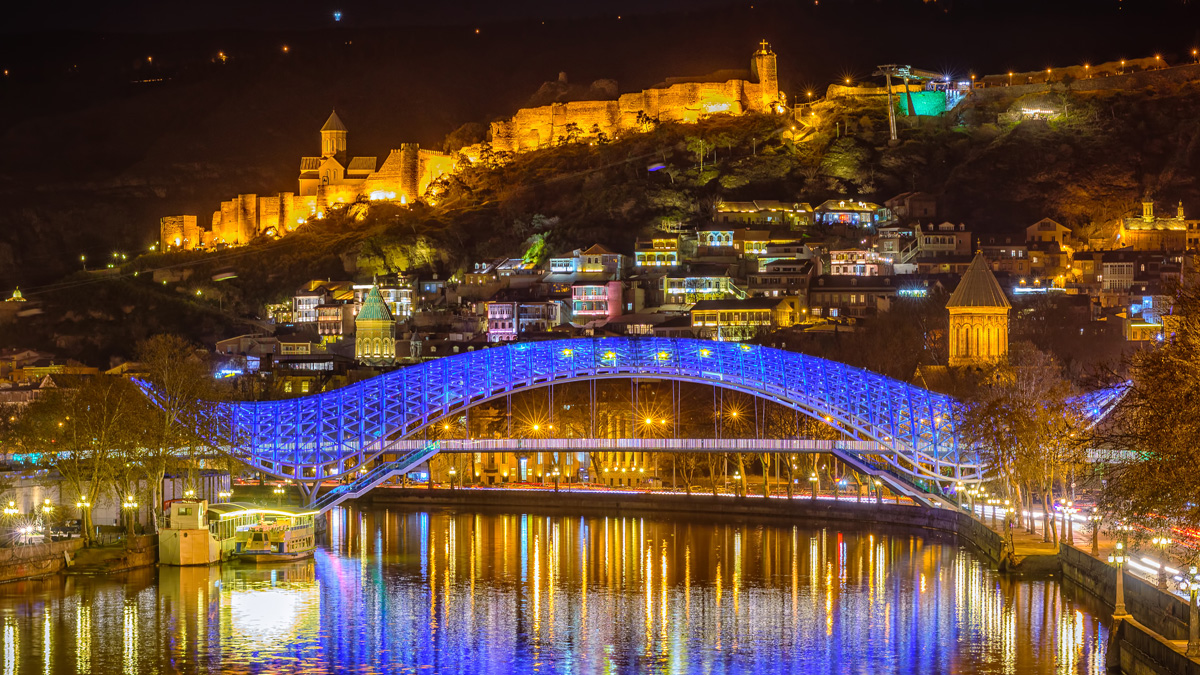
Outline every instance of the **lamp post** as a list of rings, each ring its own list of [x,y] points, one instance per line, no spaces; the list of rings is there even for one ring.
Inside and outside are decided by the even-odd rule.
[[[1092,513],[1088,517],[1092,524],[1092,542],[1091,553],[1094,557],[1099,555],[1099,533],[1102,517],[1097,508],[1093,507]]]
[[[1189,633],[1186,656],[1191,657],[1200,657],[1200,607],[1198,607],[1198,592],[1200,592],[1200,577],[1196,565],[1191,565],[1181,585],[1181,589],[1189,591]]]
[[[282,506],[282,497],[284,493],[284,488],[281,486],[277,486],[273,489],[273,493],[275,494],[277,502],[277,507]]]
[[[448,471],[450,487],[453,492],[454,489],[454,483],[456,475],[456,471],[455,467],[451,466]]]
[[[554,481],[554,488],[555,492],[559,492],[559,482],[560,472],[558,468],[555,468],[552,473]]]
[[[882,504],[882,496],[881,492],[882,484],[881,480],[877,479],[874,482],[875,487],[876,503],[878,504]]]
[[[219,491],[218,494],[218,498],[223,501],[228,501],[231,496],[231,492],[227,491]]]
[[[960,508],[961,509],[965,509],[965,500],[964,485],[961,481],[956,484],[956,491]]]
[[[128,495],[122,506],[123,511],[126,515],[126,521],[127,531],[129,534],[133,534],[133,528],[135,512],[138,507],[138,503],[134,501],[133,495]]]
[[[735,482],[735,487],[734,491],[736,497],[740,497],[740,478],[741,480],[740,472],[736,471],[735,472],[733,477]]]
[[[1109,555],[1108,560],[1110,564],[1116,564],[1116,584],[1114,608],[1114,618],[1123,618],[1129,616],[1124,604],[1123,583],[1123,567],[1126,560],[1124,546],[1123,542],[1117,542],[1115,545],[1114,553]]]
[[[1152,544],[1159,548],[1158,586],[1159,589],[1167,590],[1167,578],[1166,563],[1167,565],[1166,551],[1167,547],[1173,542],[1169,537],[1156,537],[1152,539]]]
[[[819,479],[815,471],[809,473],[810,474],[809,478],[811,495],[811,499],[815,501],[817,494],[818,485]]]
[[[8,506],[2,510],[4,514],[10,516],[18,514],[19,510],[15,506],[15,501],[9,501]]]

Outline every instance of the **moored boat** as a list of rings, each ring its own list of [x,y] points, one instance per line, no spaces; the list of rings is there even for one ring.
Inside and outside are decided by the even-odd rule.
[[[271,563],[302,559],[312,556],[315,549],[315,512],[288,507],[279,507],[272,509],[264,508],[258,511],[259,521],[238,530],[236,537],[236,554],[242,561],[256,563]]]

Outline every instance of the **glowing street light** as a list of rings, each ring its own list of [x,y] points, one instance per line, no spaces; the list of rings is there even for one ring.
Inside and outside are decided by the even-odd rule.
[[[1159,548],[1158,587],[1165,590],[1167,587],[1167,578],[1166,565],[1167,561],[1166,552],[1167,547],[1173,542],[1169,537],[1153,537],[1151,543]]]
[[[19,510],[15,506],[15,501],[9,501],[8,506],[3,509],[3,513],[10,516],[18,514]]]
[[[1116,594],[1114,605],[1114,617],[1125,617],[1129,616],[1124,603],[1123,580],[1123,567],[1127,559],[1126,556],[1123,542],[1116,542],[1114,552],[1107,557],[1110,564],[1115,564],[1117,569]]]
[[[453,490],[454,488],[454,481],[457,473],[455,467],[451,466],[448,471],[449,476],[450,480],[450,489]]]
[[[809,479],[811,495],[811,499],[815,501],[816,497],[817,490],[819,486],[819,479],[817,473],[814,471],[810,473]]]
[[[1186,590],[1189,594],[1189,634],[1186,653],[1187,657],[1195,657],[1200,656],[1200,607],[1198,607],[1197,597],[1200,590],[1200,576],[1196,565],[1192,565],[1180,585],[1181,590]]]
[[[1094,557],[1099,555],[1099,533],[1102,517],[1097,508],[1093,507],[1092,513],[1087,518],[1092,524],[1092,544],[1091,553]]]

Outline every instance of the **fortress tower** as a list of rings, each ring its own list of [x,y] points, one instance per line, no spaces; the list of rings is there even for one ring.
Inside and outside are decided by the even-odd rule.
[[[345,166],[346,160],[348,131],[334,110],[320,130],[321,138],[321,157],[334,157]]]
[[[977,253],[946,305],[949,315],[949,366],[974,366],[997,362],[1008,355],[1008,319],[1011,306],[982,253]]]
[[[760,48],[755,52],[752,61],[752,73],[760,85],[762,111],[769,111],[772,105],[780,100],[776,56],[764,39],[760,44]]]

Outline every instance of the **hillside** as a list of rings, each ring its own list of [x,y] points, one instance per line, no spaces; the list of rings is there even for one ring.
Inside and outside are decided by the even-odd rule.
[[[1034,101],[1003,96],[967,102],[942,119],[901,120],[901,143],[892,148],[886,141],[886,111],[881,100],[848,99],[817,103],[818,131],[794,146],[780,136],[787,128],[779,117],[714,117],[698,125],[665,125],[599,145],[572,144],[521,155],[500,166],[475,166],[445,182],[434,206],[361,205],[336,213],[285,238],[213,254],[146,255],[127,265],[120,281],[78,276],[30,292],[31,297],[45,302],[45,314],[0,332],[4,345],[45,346],[67,356],[93,361],[129,355],[139,336],[175,328],[207,343],[253,324],[264,303],[282,301],[307,279],[424,270],[448,276],[482,259],[521,254],[540,241],[544,255],[598,242],[628,252],[634,240],[665,221],[696,225],[709,221],[719,199],[799,198],[812,203],[844,195],[881,200],[907,189],[925,190],[941,197],[946,219],[966,221],[978,231],[1015,231],[1047,215],[1082,232],[1098,232],[1150,190],[1161,203],[1181,199],[1191,211],[1200,208],[1196,182],[1199,123],[1190,112],[1200,101],[1200,84],[1188,84],[1129,92],[1053,92]],[[1054,121],[996,122],[999,112],[1033,104],[1059,106],[1066,112]],[[166,266],[193,268],[192,276],[183,283],[155,284],[145,271]],[[206,280],[226,266],[236,269],[238,278],[217,284]]]

